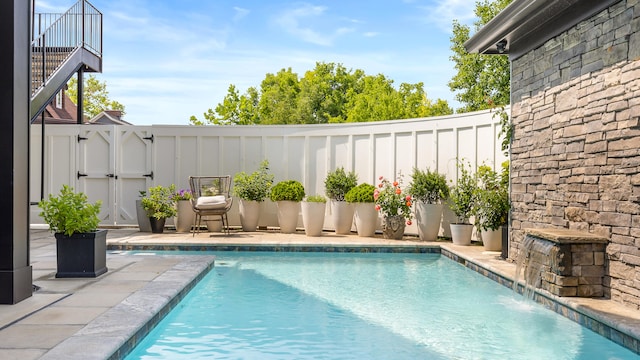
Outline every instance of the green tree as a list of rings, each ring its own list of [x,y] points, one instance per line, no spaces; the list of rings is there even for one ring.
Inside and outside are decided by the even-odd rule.
[[[106,82],[100,82],[94,75],[90,75],[84,78],[83,91],[83,108],[84,116],[90,119],[105,110],[118,110],[125,114],[125,106],[119,102],[109,99],[109,95]],[[78,82],[77,77],[72,77],[68,82],[66,92],[72,101],[77,105],[77,84]]]
[[[203,121],[191,115],[190,122],[195,125],[214,124],[284,124],[327,123],[386,120],[451,114],[453,111],[444,100],[439,99],[433,102],[427,98],[423,88],[423,83],[412,84],[402,83],[397,91],[392,81],[383,75],[369,76],[362,70],[349,70],[340,64],[318,62],[313,70],[307,71],[301,79],[290,69],[283,69],[275,74],[267,74],[260,86],[260,91],[252,86],[241,96],[234,85],[230,85],[227,94],[221,103],[203,114]]]
[[[449,88],[456,93],[456,98],[463,106],[456,111],[465,112],[481,110],[510,104],[510,71],[508,55],[497,55],[471,54],[466,51],[464,44],[470,37],[470,28],[454,20],[453,25],[453,34],[451,38],[451,49],[454,53],[450,58],[455,64],[457,72],[448,84]],[[476,3],[475,13],[478,19],[473,25],[476,32],[509,4],[513,0],[483,0]]]

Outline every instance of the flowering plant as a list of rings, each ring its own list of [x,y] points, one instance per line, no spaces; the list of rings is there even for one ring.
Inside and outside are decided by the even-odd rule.
[[[189,200],[193,198],[191,191],[188,189],[182,189],[172,195],[172,199],[175,201],[184,200]]]
[[[400,174],[398,180],[392,182],[382,176],[379,177],[380,182],[374,192],[375,209],[379,211],[386,217],[399,215],[403,217],[407,220],[407,225],[411,225],[412,214],[411,209],[412,204],[410,195],[404,193],[401,186],[402,176]]]

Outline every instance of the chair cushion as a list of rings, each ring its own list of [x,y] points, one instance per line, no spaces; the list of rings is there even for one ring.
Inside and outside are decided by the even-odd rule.
[[[223,195],[216,196],[206,196],[198,197],[196,201],[196,208],[203,210],[224,209],[226,205],[226,197]]]

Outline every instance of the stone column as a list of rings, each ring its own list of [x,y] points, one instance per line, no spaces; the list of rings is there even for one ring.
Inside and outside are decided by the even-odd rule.
[[[0,4],[0,150],[2,157],[0,164],[0,216],[2,223],[0,230],[0,304],[14,304],[32,295],[32,270],[29,257],[29,117],[30,91],[30,23],[31,1],[19,0],[2,0]]]

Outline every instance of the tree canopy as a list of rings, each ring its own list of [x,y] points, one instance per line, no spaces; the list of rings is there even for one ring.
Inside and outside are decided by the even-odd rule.
[[[445,100],[432,101],[427,98],[422,82],[414,84],[401,83],[397,90],[393,85],[393,81],[381,74],[374,76],[368,75],[362,70],[348,70],[341,64],[318,62],[313,70],[307,71],[301,78],[289,68],[281,70],[275,74],[267,73],[259,88],[251,87],[241,95],[235,85],[231,84],[223,101],[203,114],[203,120],[191,115],[190,122],[195,125],[214,124],[222,125],[233,124],[237,125],[260,124],[311,124],[389,120],[453,114],[453,111]]]
[[[455,97],[463,105],[456,112],[465,112],[481,110],[510,104],[510,69],[508,55],[497,55],[471,54],[466,51],[464,44],[470,37],[470,27],[453,20],[453,34],[451,38],[451,48],[453,55],[449,58],[454,62],[457,73],[448,84],[450,89],[456,93]],[[475,13],[478,19],[474,24],[475,31],[479,30],[509,4],[513,0],[483,0],[476,3]]]
[[[93,75],[91,75],[84,77],[83,92],[83,108],[84,116],[90,119],[97,115],[104,110],[121,110],[124,116],[125,111],[125,107],[119,102],[109,99],[109,94],[106,88],[107,87],[106,82],[102,82]],[[72,101],[77,105],[77,83],[78,81],[76,77],[72,77],[68,82],[66,91]]]

